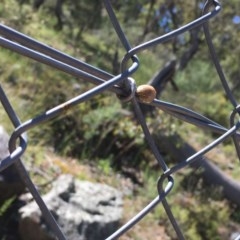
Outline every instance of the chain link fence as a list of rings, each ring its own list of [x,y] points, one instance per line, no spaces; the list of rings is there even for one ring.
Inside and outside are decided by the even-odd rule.
[[[172,212],[168,202],[166,196],[170,194],[174,186],[174,179],[173,174],[177,172],[203,157],[208,152],[227,139],[232,137],[238,157],[240,157],[239,136],[238,130],[240,123],[237,119],[240,109],[238,103],[234,97],[225,78],[224,74],[214,49],[208,25],[208,21],[216,16],[221,11],[221,4],[216,0],[207,0],[203,8],[202,15],[197,19],[177,29],[156,38],[133,47],[130,44],[122,29],[109,0],[104,0],[104,4],[112,24],[121,43],[126,52],[121,63],[121,73],[115,76],[111,74],[50,47],[3,24],[0,24],[0,45],[3,47],[69,74],[73,76],[94,84],[94,87],[78,96],[71,99],[46,111],[41,115],[23,122],[18,117],[2,87],[0,85],[0,97],[1,103],[13,125],[15,130],[12,133],[9,142],[9,148],[10,154],[0,162],[0,172],[14,164],[29,191],[38,205],[43,214],[47,223],[55,234],[58,239],[65,239],[65,237],[37,190],[28,174],[23,162],[20,160],[28,146],[26,132],[33,128],[62,114],[68,109],[73,108],[77,105],[82,103],[105,91],[111,91],[120,101],[129,102],[132,104],[136,116],[144,134],[146,140],[162,171],[157,183],[158,194],[155,199],[124,225],[113,234],[106,239],[117,239],[130,229],[136,224],[158,205],[162,204],[176,234],[178,239],[185,239],[184,234],[178,224]],[[233,110],[229,119],[231,127],[228,129],[200,114],[184,107],[157,99],[155,90],[148,85],[137,86],[132,76],[138,69],[140,61],[136,55],[142,51],[163,43],[172,39],[181,34],[199,26],[203,26],[206,41],[214,64],[227,97],[233,106]],[[220,136],[195,154],[189,157],[183,161],[170,167],[161,155],[147,126],[145,117],[140,108],[140,103],[153,106],[183,121],[185,121],[197,126],[220,134]],[[236,239],[240,239],[239,235]]]

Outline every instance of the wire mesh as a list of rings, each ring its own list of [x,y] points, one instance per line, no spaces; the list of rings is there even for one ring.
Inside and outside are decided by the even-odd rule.
[[[155,199],[113,234],[107,238],[109,240],[118,238],[128,231],[157,206],[161,203],[162,204],[176,234],[178,239],[185,239],[184,234],[178,224],[176,219],[173,214],[166,198],[172,191],[174,184],[173,174],[198,160],[211,150],[228,138],[233,138],[238,157],[240,158],[239,135],[238,130],[240,126],[240,122],[236,120],[235,116],[239,114],[239,106],[230,89],[215,51],[212,41],[208,25],[208,21],[216,16],[221,11],[221,4],[216,0],[207,0],[204,6],[202,14],[199,18],[177,29],[160,36],[156,38],[133,47],[132,47],[122,29],[111,4],[110,0],[104,0],[104,4],[112,24],[121,43],[126,52],[121,63],[121,73],[115,76],[46,45],[3,24],[0,24],[0,46],[6,48],[71,75],[82,79],[96,85],[96,86],[85,92],[67,101],[48,110],[41,115],[23,122],[18,117],[2,87],[0,85],[0,98],[2,105],[6,112],[15,129],[12,133],[9,142],[9,148],[10,154],[0,162],[0,172],[13,164],[15,165],[26,186],[41,210],[45,220],[55,234],[58,239],[66,239],[63,233],[41,197],[28,174],[24,165],[20,158],[23,156],[27,148],[27,139],[26,132],[35,127],[64,113],[65,109],[73,108],[77,105],[82,103],[105,91],[109,91],[115,94],[122,101],[127,101],[131,103],[146,140],[158,163],[162,171],[157,183],[158,195]],[[181,34],[199,26],[203,26],[206,40],[212,59],[227,97],[231,103],[234,110],[230,117],[230,122],[231,128],[228,129],[200,114],[182,106],[162,101],[156,98],[151,101],[143,101],[136,92],[137,87],[134,79],[131,78],[134,72],[138,70],[140,60],[138,59],[137,54],[144,50],[163,43],[172,39]],[[142,112],[139,103],[143,103],[158,108],[174,117],[197,126],[197,127],[207,129],[220,134],[220,136],[195,154],[181,162],[169,167],[160,152],[147,126],[145,117]],[[129,62],[132,62],[129,68]]]

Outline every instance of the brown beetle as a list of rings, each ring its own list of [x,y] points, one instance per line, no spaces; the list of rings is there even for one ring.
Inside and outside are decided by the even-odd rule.
[[[138,86],[136,91],[136,95],[141,102],[150,103],[154,100],[156,96],[156,92],[155,88],[150,85],[141,85],[139,86]]]

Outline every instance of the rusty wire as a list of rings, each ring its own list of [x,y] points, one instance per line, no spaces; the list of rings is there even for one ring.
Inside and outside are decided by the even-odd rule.
[[[102,70],[79,60],[59,51],[0,23],[0,46],[8,49],[69,74],[87,81],[96,85],[95,87],[45,112],[41,116],[36,116],[24,122],[21,122],[9,101],[2,87],[0,85],[0,101],[15,129],[12,133],[9,142],[9,148],[10,154],[0,162],[0,172],[14,164],[41,211],[45,220],[55,234],[58,239],[65,239],[65,237],[34,185],[26,170],[24,163],[20,160],[27,148],[27,141],[26,132],[38,125],[64,113],[65,108],[72,108],[77,105],[80,104],[105,91],[109,91],[116,94],[119,99],[123,101],[129,101],[134,108],[135,113],[149,147],[153,153],[162,171],[157,183],[158,195],[152,202],[114,233],[106,239],[110,240],[118,238],[134,226],[152,210],[161,203],[176,233],[178,239],[185,239],[184,236],[175,218],[167,201],[166,196],[171,193],[174,185],[174,179],[172,175],[192,163],[199,159],[205,154],[229,137],[233,138],[238,156],[240,158],[240,150],[238,142],[239,136],[238,130],[240,126],[240,121],[234,121],[236,115],[239,114],[239,107],[237,102],[231,92],[215,52],[214,46],[212,42],[208,25],[208,21],[219,13],[221,9],[220,3],[216,0],[207,0],[203,9],[202,16],[179,28],[142,44],[132,47],[122,29],[112,7],[110,0],[104,0],[104,4],[112,24],[121,43],[126,52],[121,63],[121,73],[116,76]],[[228,129],[198,113],[184,107],[157,99],[155,99],[150,103],[145,103],[160,109],[165,112],[177,118],[202,128],[207,129],[220,134],[220,136],[195,154],[171,167],[168,166],[156,145],[147,126],[145,118],[139,105],[141,101],[135,93],[136,89],[136,83],[131,77],[134,72],[138,69],[140,60],[138,59],[137,54],[142,51],[167,41],[198,26],[203,26],[206,40],[213,61],[225,92],[234,109],[230,118],[231,129]],[[129,60],[131,62],[131,66],[127,68]]]

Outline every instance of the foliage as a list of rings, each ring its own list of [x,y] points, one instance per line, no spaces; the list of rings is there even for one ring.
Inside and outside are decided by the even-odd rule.
[[[189,171],[185,171],[184,175],[180,176],[175,176],[178,180],[167,197],[168,202],[175,217],[186,239],[202,240],[207,239],[212,239],[219,240],[226,239],[226,222],[228,222],[231,214],[237,219],[238,215],[235,211],[230,209],[227,202],[222,200],[221,189],[206,185],[199,178],[197,172]],[[146,169],[144,176],[144,182],[146,186],[142,191],[143,191],[144,206],[157,196],[156,182],[157,176],[157,172],[152,173],[152,170]],[[152,211],[152,214],[148,221],[157,221],[160,226],[165,226],[167,232],[171,239],[175,239],[175,233],[172,226],[168,220],[163,206],[161,204]]]
[[[12,204],[16,198],[16,196],[14,196],[8,199],[1,205],[0,210],[0,216],[1,218]]]
[[[230,216],[233,221],[234,219],[234,222],[240,223],[240,210],[238,206],[233,206],[235,205],[231,206],[231,215]]]
[[[232,107],[230,103],[227,99],[221,85],[220,81],[216,74],[215,70],[211,64],[207,62],[202,61],[199,57],[191,61],[184,71],[179,71],[176,75],[175,80],[179,88],[179,94],[175,94],[173,98],[174,91],[170,88],[163,94],[163,98],[169,101],[186,107],[198,112],[211,119],[225,126],[229,126],[229,114],[232,110]]]
[[[186,238],[193,239],[213,239],[218,240],[223,239],[220,234],[220,229],[224,227],[229,218],[229,209],[227,209],[226,204],[222,202],[212,200],[210,201],[206,201],[186,199],[186,202],[183,202],[180,204],[174,204],[172,208],[175,216],[177,218]],[[182,196],[183,200],[184,201],[184,196]]]

